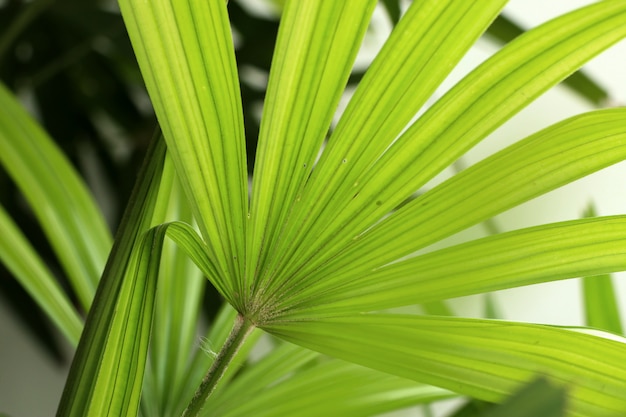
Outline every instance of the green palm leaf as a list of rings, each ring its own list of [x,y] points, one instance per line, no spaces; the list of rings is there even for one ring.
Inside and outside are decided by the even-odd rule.
[[[340,358],[396,375],[446,388],[450,390],[488,401],[500,401],[536,375],[544,375],[556,383],[569,389],[567,412],[570,416],[598,416],[621,415],[626,413],[626,399],[623,395],[626,377],[622,364],[626,340],[614,341],[569,330],[544,326],[498,321],[452,318],[370,314],[347,317],[280,323],[268,326],[267,330],[294,343]]]
[[[604,275],[589,277],[583,277],[582,282],[582,287],[585,315],[585,324],[590,327],[608,331],[618,334],[623,334],[622,320],[620,316],[616,294],[613,283],[613,279],[610,274],[602,274]],[[597,214],[591,205],[585,213],[585,217],[593,217]]]
[[[626,243],[623,238],[626,232],[626,216],[614,216],[552,224],[514,231],[469,242],[389,265],[363,275],[343,280],[344,285],[321,292],[316,299],[308,298],[292,311],[288,309],[280,315],[280,320],[309,319],[322,315],[356,313],[438,300],[585,275],[588,271],[605,272],[621,271],[626,269]]]
[[[334,254],[338,246],[350,241],[353,236],[350,223],[359,218],[362,213],[355,207],[346,207],[353,201],[362,201],[361,194],[373,188],[363,189],[360,178],[381,156],[424,104],[439,84],[495,17],[503,5],[504,1],[487,1],[480,4],[460,1],[428,1],[413,3],[406,15],[397,26],[381,52],[366,74],[328,143],[305,188],[295,201],[284,201],[285,205],[293,206],[293,213],[280,236],[280,243],[273,249],[275,260],[261,273],[273,276],[265,298],[271,299],[273,292],[284,292],[284,280],[297,281],[298,275],[293,272],[323,259],[325,253]],[[395,206],[391,201],[384,201],[384,205],[377,200],[372,204],[378,216],[362,227],[368,227]],[[404,195],[396,195],[397,205],[412,193],[415,189]]]
[[[464,79],[423,115],[386,152],[357,139],[350,143],[371,157],[370,163],[358,167],[354,176],[344,175],[336,167],[341,165],[341,158],[351,160],[344,151],[329,147],[325,154],[335,158],[336,166],[325,168],[322,158],[315,172],[326,172],[325,177],[312,176],[309,191],[317,209],[311,209],[305,205],[301,208],[301,216],[294,216],[293,223],[299,234],[298,238],[286,234],[283,240],[285,247],[276,248],[277,253],[293,253],[275,281],[289,280],[296,283],[312,269],[332,258],[370,227],[468,149],[548,88],[561,80],[586,60],[626,36],[626,18],[624,2],[601,2],[583,10],[571,13],[530,31],[508,45]],[[315,229],[305,228],[304,218],[318,222]],[[389,142],[395,138],[395,131],[390,131]],[[362,124],[357,129],[362,132],[368,128]],[[387,232],[382,224],[376,229]],[[324,206],[324,198],[333,200]]]
[[[208,248],[211,261],[217,269],[213,282],[221,293],[234,304],[240,296],[234,284],[236,278],[242,276],[245,250],[244,235],[247,211],[247,181],[242,113],[230,29],[224,3],[220,1],[159,1],[155,2],[123,1],[120,5],[151,98],[178,174]]]
[[[166,232],[238,312],[225,312],[236,324],[227,338],[222,324],[213,333],[224,345],[215,358],[194,357],[188,382],[182,381],[161,406],[191,417],[210,412],[211,392],[228,394],[228,381],[237,387],[236,367],[261,329],[311,349],[394,375],[362,385],[355,397],[365,401],[367,390],[394,392],[403,386],[397,376],[490,401],[500,401],[539,373],[570,389],[568,415],[602,415],[626,413],[623,342],[563,329],[496,321],[358,313],[365,311],[574,276],[624,270],[624,216],[549,225],[496,236],[409,259],[400,258],[523,201],[625,158],[623,109],[577,117],[540,132],[399,208],[400,204],[445,167],[547,89],[563,79],[596,54],[626,36],[626,3],[622,0],[605,0],[564,16],[526,33],[483,64],[404,130],[444,78],[496,16],[506,1],[469,2],[456,0],[414,2],[369,71],[316,162],[374,3],[366,2],[290,1],[284,12],[262,125],[259,151],[249,210],[240,98],[229,22],[224,0],[152,1],[122,0],[121,8],[173,162],[201,234],[181,222],[152,227],[157,191],[144,181],[102,280],[72,370],[59,415],[133,415],[137,413],[153,313],[157,269]],[[157,363],[145,398],[160,396],[168,375],[180,373]],[[372,372],[337,362],[337,374],[348,386],[359,378],[372,378]],[[328,380],[322,364],[292,377],[293,387],[310,379]],[[275,405],[275,414],[296,408],[298,400]],[[163,146],[151,162],[158,177],[164,152]],[[273,392],[292,393],[290,385],[276,384]],[[258,395],[259,403],[274,401],[271,391]],[[317,391],[311,401],[332,397],[332,393]],[[157,339],[156,351],[174,347]],[[346,408],[346,413],[362,411],[357,405]],[[195,397],[189,387],[201,383]]]
[[[308,2],[302,6],[290,1],[283,12],[285,24],[281,25],[272,65],[259,138],[259,145],[254,178],[251,209],[251,219],[252,229],[250,233],[246,282],[239,285],[249,299],[253,292],[262,292],[273,284],[260,272],[266,269],[277,241],[283,238],[281,228],[291,214],[291,202],[296,200],[310,174],[346,83],[355,58],[376,2],[372,0],[348,0],[340,2]],[[317,65],[318,61],[326,63],[321,72]],[[324,37],[317,37],[316,33],[325,33]]]
[[[181,386],[189,377],[189,359],[196,341],[198,322],[206,280],[184,252],[171,241],[165,241],[159,271],[157,294],[152,335],[149,354],[149,371],[146,375],[146,383],[142,394],[144,407],[155,407],[149,412],[144,412],[144,415],[175,415],[181,413],[174,411],[176,393],[172,386]],[[159,223],[176,220],[192,224],[193,220],[189,207],[185,200],[178,180],[175,176],[171,160],[167,157],[163,172],[159,192],[155,208],[160,209],[162,213],[155,213],[154,217]]]
[[[361,236],[357,237],[329,262],[303,278],[291,300],[285,298],[281,307],[286,310],[293,309],[294,305],[310,299],[323,303],[322,292],[335,291],[334,297],[341,297],[341,288],[366,284],[359,278],[368,276],[374,268],[378,268],[523,202],[590,173],[626,158],[626,111],[621,108],[594,112],[572,118],[550,127],[484,160],[417,198]],[[407,279],[417,275],[405,269]],[[374,274],[373,283],[384,277]],[[314,267],[317,262],[311,262],[305,271]],[[417,236],[407,230],[420,231]]]
[[[208,415],[234,417],[254,415],[258,416],[275,417],[293,415],[312,417],[327,415],[339,415],[348,417],[373,416],[386,412],[419,404],[455,397],[453,392],[385,374],[338,360],[330,360],[314,367],[302,370],[253,396],[239,397],[238,401],[229,403],[222,409]]]

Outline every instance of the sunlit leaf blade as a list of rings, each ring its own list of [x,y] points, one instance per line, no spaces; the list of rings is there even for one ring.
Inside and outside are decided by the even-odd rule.
[[[149,2],[138,0],[122,0],[120,6],[144,79],[176,168],[208,248],[210,257],[217,269],[216,279],[223,281],[219,288],[229,288],[223,295],[234,303],[233,283],[242,275],[245,250],[244,234],[247,211],[247,181],[242,112],[230,27],[224,1],[180,0]]]
[[[312,214],[304,203],[302,208],[303,216],[319,221],[318,229],[309,229],[294,220],[294,226],[307,242],[292,241],[289,236],[284,240],[297,250],[291,258],[291,267],[285,267],[282,273],[287,279],[306,274],[306,270],[334,255],[355,236],[367,229],[445,167],[537,96],[570,73],[587,60],[626,35],[626,7],[622,1],[609,1],[596,4],[587,9],[566,15],[526,33],[510,44],[464,79],[432,107],[380,156],[383,150],[368,145],[367,153],[375,151],[370,162],[363,166],[343,152],[337,155],[332,140],[325,154],[344,158],[337,163],[352,161],[345,169],[334,167],[331,175],[318,183],[316,173],[324,172],[324,154],[312,176],[311,190],[316,207],[323,207],[325,214]],[[354,178],[341,174],[357,167]],[[324,207],[326,195],[333,195],[333,201]],[[358,149],[365,149],[365,141],[356,141]],[[341,186],[333,183],[338,179],[342,181]],[[340,121],[336,135],[342,130]],[[360,129],[367,131],[365,123]]]
[[[133,251],[124,280],[117,295],[116,308],[107,332],[105,345],[101,347],[101,356],[97,374],[93,376],[90,386],[91,393],[87,409],[78,411],[72,408],[68,415],[105,416],[137,415],[139,407],[156,295],[156,287],[162,246],[167,226],[160,226],[147,232],[138,243],[138,249]]]
[[[305,274],[305,270],[332,257],[354,237],[370,227],[463,153],[547,89],[558,82],[589,59],[626,35],[626,4],[622,1],[604,1],[558,18],[527,33],[508,45],[469,75],[434,105],[414,124],[370,167],[361,167],[357,178],[343,177],[336,166],[332,175],[345,181],[342,186],[335,190],[333,204],[325,207],[326,213],[320,216],[319,231],[302,230],[308,240],[298,245],[298,255],[293,255],[292,266],[283,271],[284,277]],[[324,201],[320,188],[335,189],[334,183],[328,184],[315,183],[317,201]],[[347,206],[338,206],[342,200]]]
[[[608,97],[607,91],[593,80],[583,71],[581,70],[575,72],[564,80],[562,84],[566,86],[593,104],[597,105],[601,105],[605,103]],[[521,27],[502,13],[492,22],[485,34],[498,42],[506,44],[527,31]],[[384,6],[390,19],[394,25],[398,23],[401,13],[400,4],[400,0],[382,0],[381,2]]]
[[[0,205],[0,229],[2,233],[2,239],[0,239],[0,260],[11,273],[28,292],[72,345],[77,345],[83,326],[82,321],[72,304],[40,257],[2,207]]]
[[[440,317],[370,314],[349,317],[280,323],[265,327],[268,331],[291,342],[346,360],[399,376],[430,384],[484,400],[498,402],[514,392],[524,383],[539,375],[547,376],[553,383],[567,387],[569,394],[566,416],[603,416],[622,415],[626,413],[626,371],[623,366],[623,359],[626,354],[626,343],[554,327],[499,321]]]
[[[544,130],[480,162],[413,200],[361,236],[353,239],[352,244],[320,268],[314,270],[316,260],[302,272],[315,270],[302,279],[302,290],[290,300],[285,300],[284,305],[288,308],[298,300],[309,299],[313,293],[316,301],[321,301],[320,292],[343,286],[347,282],[352,282],[367,274],[374,268],[378,268],[527,200],[626,158],[626,109],[608,109],[574,117]]]
[[[92,306],[89,312],[79,345],[74,357],[57,413],[57,417],[74,416],[87,416],[91,411],[94,417],[107,415],[106,401],[120,406],[132,415],[132,410],[138,407],[147,346],[150,319],[156,281],[155,266],[149,261],[138,264],[136,255],[134,265],[144,273],[149,271],[153,274],[149,277],[129,267],[133,250],[142,241],[141,234],[150,227],[166,151],[165,143],[158,133],[147,153],[146,162],[140,172],[138,180],[122,220]],[[119,367],[132,375],[120,375],[120,379],[107,379],[103,374],[110,375]],[[141,253],[147,255],[151,252],[149,247],[143,246]],[[126,330],[135,333],[127,339],[122,338]],[[118,413],[120,409],[112,409],[111,413]],[[146,300],[146,310],[141,303]],[[129,396],[123,395],[127,388]]]
[[[220,413],[206,414],[208,416],[241,417],[253,415],[261,417],[277,417],[297,415],[304,417],[311,417],[335,415],[349,417],[373,416],[419,404],[455,397],[455,393],[439,388],[418,384],[413,381],[385,374],[338,360],[328,360],[312,367],[303,369],[254,395],[246,395],[230,403],[228,407]]]
[[[254,272],[264,268],[265,258],[273,254],[276,241],[280,238],[281,227],[290,214],[292,204],[308,179],[344,89],[375,5],[376,0],[346,0],[341,2],[312,0],[304,2],[294,1],[288,2],[283,12],[265,100],[254,175],[251,210],[251,236],[249,249],[247,283],[242,283],[239,291],[254,291],[257,286],[262,288],[265,284],[261,276],[259,280]]]
[[[294,273],[324,246],[323,242],[330,237],[348,236],[340,229],[344,219],[354,214],[345,212],[344,208],[355,195],[354,184],[358,177],[375,162],[416,113],[497,14],[506,1],[491,0],[478,3],[459,0],[434,1],[428,0],[413,3],[395,29],[363,79],[328,143],[300,198],[296,201],[272,263],[264,272],[272,276],[272,290],[279,293],[287,280],[297,277]]]
[[[152,228],[142,236],[133,251],[119,292],[115,311],[107,333],[106,344],[102,348],[96,379],[89,388],[93,392],[84,415],[101,416],[136,415],[139,410],[142,390],[142,385],[151,332],[153,314],[156,301],[156,285],[160,271],[164,239],[176,227],[178,236],[182,233],[196,233],[190,227],[180,228],[178,223],[166,223]],[[195,251],[197,247],[186,247],[184,251]],[[156,377],[157,391],[160,380]],[[161,399],[158,394],[153,399]],[[167,400],[172,401],[168,395]]]
[[[170,241],[165,241],[159,274],[157,295],[152,336],[149,355],[149,371],[146,375],[146,383],[149,378],[155,380],[147,384],[153,390],[152,397],[143,399],[144,404],[156,408],[143,415],[160,415],[164,416],[180,414],[173,411],[175,391],[171,388],[181,386],[187,378],[187,373],[193,346],[196,342],[198,321],[206,280],[182,250]],[[174,220],[193,223],[192,215],[174,173],[169,157],[164,167],[158,198],[155,207],[153,223],[158,224]],[[149,390],[144,387],[143,396],[148,397]]]
[[[358,193],[346,210],[346,219],[355,216],[366,228],[416,190],[518,111],[591,58],[626,36],[626,4],[622,1],[605,1],[576,11],[553,20],[517,38],[460,82],[411,126],[370,169],[363,173],[353,191]]]
[[[306,317],[322,314],[340,314],[380,309],[455,297],[574,277],[626,270],[626,216],[614,216],[550,224],[506,233],[481,239],[433,252],[375,270],[367,275],[350,280],[340,287],[302,303],[293,313],[285,312],[283,318]]]
[[[61,263],[83,308],[87,309],[90,305],[111,244],[111,238],[103,218],[88,190],[71,164],[41,128],[26,112],[4,86],[0,86],[0,162],[18,186],[28,201]]]
[[[623,329],[612,278],[609,274],[590,277],[583,277],[581,282],[583,299],[583,306],[585,313],[585,322],[587,326],[612,332],[618,334],[623,334]],[[596,217],[594,206],[590,206],[584,213],[585,217]]]
[[[607,91],[586,75],[584,71],[580,70],[575,72],[564,80],[562,84],[568,87],[593,104],[597,105],[601,105],[605,103],[608,97]],[[490,35],[498,41],[504,43],[508,43],[526,31],[504,15],[500,14],[494,21],[485,34]]]

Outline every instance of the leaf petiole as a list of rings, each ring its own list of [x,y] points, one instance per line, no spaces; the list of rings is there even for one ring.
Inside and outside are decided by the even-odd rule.
[[[217,355],[211,367],[198,388],[192,400],[183,413],[181,417],[194,417],[199,415],[209,397],[214,390],[242,345],[255,327],[253,323],[244,318],[241,314],[238,314],[232,330],[221,349]]]

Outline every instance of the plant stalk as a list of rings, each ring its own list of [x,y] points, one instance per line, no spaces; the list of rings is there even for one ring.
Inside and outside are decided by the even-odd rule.
[[[181,417],[194,417],[199,416],[207,400],[216,387],[233,359],[248,336],[255,327],[251,322],[247,320],[240,314],[238,314],[232,330],[221,349],[217,355],[210,369],[203,379],[192,400],[183,413]]]

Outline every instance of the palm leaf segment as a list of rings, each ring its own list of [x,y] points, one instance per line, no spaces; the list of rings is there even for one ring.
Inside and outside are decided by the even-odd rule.
[[[606,0],[554,20],[519,37],[461,81],[415,121],[411,122],[444,78],[498,14],[506,1],[426,0],[412,3],[367,73],[324,147],[334,114],[376,2],[368,0],[286,2],[264,107],[252,192],[248,195],[242,115],[232,39],[224,0],[153,1],[123,0],[120,5],[152,100],[177,171],[181,178],[205,243],[204,273],[224,297],[251,323],[300,344],[349,359],[345,349],[366,342],[361,333],[349,331],[351,320],[333,321],[335,317],[536,282],[626,269],[625,219],[621,217],[553,225],[477,242],[396,263],[398,259],[533,197],[626,158],[626,110],[620,109],[601,111],[570,119],[539,133],[490,158],[405,205],[397,208],[425,183],[547,89],[561,81],[590,58],[626,36],[626,2]],[[469,359],[414,375],[418,379],[490,399],[501,396],[496,379],[485,382],[470,372],[458,381],[450,370],[476,366]],[[605,392],[604,405],[625,412],[626,403],[616,395],[620,384],[607,373],[596,374],[597,384],[577,391],[572,413],[594,410],[590,392],[606,382],[613,387]],[[397,364],[380,361],[381,345],[374,345],[353,361],[398,374]],[[440,326],[461,326],[468,331],[466,342],[480,348],[485,326],[453,321]],[[532,254],[545,268],[533,271],[511,253],[539,241]],[[399,333],[412,326],[433,326],[428,320],[380,318]],[[530,368],[507,379],[505,390],[545,367],[544,361],[531,361]],[[473,260],[469,278],[461,280],[444,272],[447,263],[463,274],[462,264]],[[418,330],[396,341],[398,350],[424,339]],[[506,357],[499,366],[511,366],[519,357],[546,353],[521,348],[518,356]],[[557,344],[569,338],[530,326],[531,330]],[[372,323],[373,332],[393,339],[394,332]],[[488,261],[492,250],[500,251],[497,263]],[[600,231],[615,230],[610,244]],[[607,340],[607,351],[624,348]],[[431,354],[416,347],[415,357]],[[457,343],[440,335],[442,345]]]

